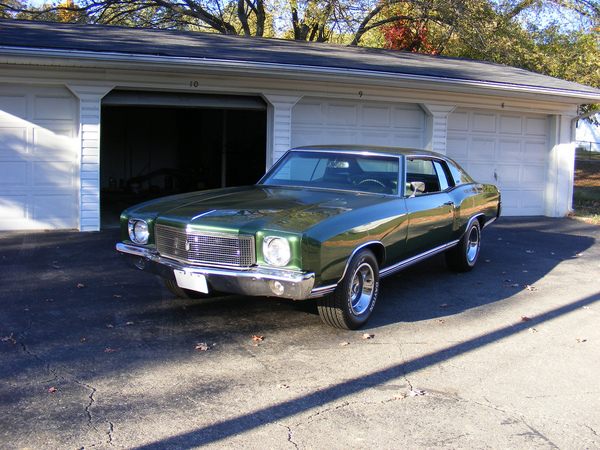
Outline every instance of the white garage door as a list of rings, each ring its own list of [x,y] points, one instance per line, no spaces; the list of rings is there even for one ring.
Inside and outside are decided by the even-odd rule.
[[[458,162],[478,182],[495,184],[501,189],[504,215],[543,215],[545,211],[545,195],[548,149],[549,149],[547,116],[533,116],[465,111],[455,111],[448,118],[447,154]]]
[[[292,147],[320,144],[396,146],[423,148],[425,141],[426,120],[424,111],[417,105],[407,104],[398,104],[391,106],[387,104],[370,102],[338,101],[304,98],[293,107],[292,114]]]
[[[74,144],[74,138],[77,134],[76,120],[77,116],[77,101],[66,88],[0,86],[0,230],[76,228],[78,207],[78,153]]]

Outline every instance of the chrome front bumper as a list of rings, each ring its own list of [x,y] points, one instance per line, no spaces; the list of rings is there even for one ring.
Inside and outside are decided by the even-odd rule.
[[[161,257],[156,251],[128,244],[118,243],[116,248],[122,255],[127,263],[133,268],[158,275],[165,278],[175,280],[174,270],[178,270],[195,275],[203,275],[206,279],[210,289],[228,293],[253,296],[275,296],[299,300],[303,300],[324,294],[318,289],[313,290],[315,279],[314,273],[305,273],[286,270],[259,268],[255,267],[246,269],[198,266],[187,265],[178,261]],[[279,295],[277,288],[281,289],[282,286],[284,291]]]

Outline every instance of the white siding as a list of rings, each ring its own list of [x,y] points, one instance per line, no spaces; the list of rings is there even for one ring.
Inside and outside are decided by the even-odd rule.
[[[292,147],[307,145],[324,144],[394,146],[423,148],[426,141],[426,116],[421,106],[410,104],[387,104],[371,102],[362,102],[338,100],[323,100],[312,98],[304,98],[292,108]]]
[[[0,230],[34,229],[77,228],[79,154],[77,145],[78,123],[78,101],[65,87],[24,87],[12,85],[0,87]]]
[[[455,111],[449,115],[448,127],[447,154],[458,162],[478,182],[497,184],[502,193],[503,213],[508,216],[517,215],[545,215],[546,176],[548,164],[547,159],[550,145],[548,136],[549,128],[547,116],[534,116],[489,112]]]

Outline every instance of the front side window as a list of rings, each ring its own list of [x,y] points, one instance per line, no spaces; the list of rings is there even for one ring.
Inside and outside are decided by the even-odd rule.
[[[393,156],[358,154],[338,152],[316,151],[292,151],[273,167],[261,181],[260,185],[308,187],[355,191],[379,194],[397,194],[400,166],[399,157]]]

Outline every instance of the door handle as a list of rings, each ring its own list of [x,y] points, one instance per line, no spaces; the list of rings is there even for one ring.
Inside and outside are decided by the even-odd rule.
[[[445,203],[444,202],[443,206],[451,206],[453,207],[455,205],[453,201],[450,201]]]

